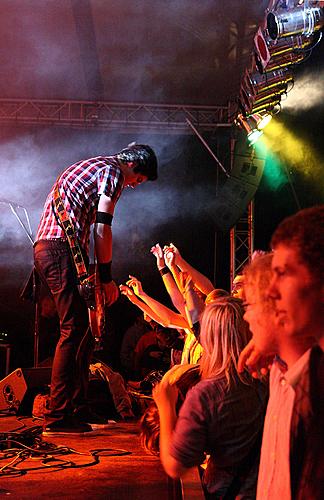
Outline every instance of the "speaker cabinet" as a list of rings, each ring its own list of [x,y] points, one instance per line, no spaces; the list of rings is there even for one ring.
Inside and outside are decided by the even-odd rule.
[[[228,231],[234,226],[243,214],[258,188],[263,174],[265,160],[256,156],[255,152],[246,146],[246,138],[237,142],[235,146],[233,166],[230,176],[220,188],[217,196],[210,206],[211,215],[218,230],[223,231]]]
[[[18,368],[0,381],[0,410],[12,410],[21,414],[27,414],[31,413],[33,397],[37,391],[46,391],[50,383],[51,373],[51,368],[47,367],[43,368]]]

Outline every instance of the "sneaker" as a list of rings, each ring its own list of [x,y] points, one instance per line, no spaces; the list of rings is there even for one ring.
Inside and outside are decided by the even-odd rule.
[[[43,429],[42,435],[51,437],[68,436],[74,437],[75,436],[90,436],[96,435],[91,426],[85,423],[80,422],[75,419],[62,419],[49,424],[45,425]]]
[[[110,426],[110,422],[104,417],[99,415],[90,409],[88,408],[83,408],[75,412],[75,416],[81,423],[86,424],[91,426],[92,430],[104,430],[109,428]]]

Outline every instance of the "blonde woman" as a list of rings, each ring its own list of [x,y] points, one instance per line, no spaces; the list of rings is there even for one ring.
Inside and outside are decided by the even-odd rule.
[[[238,374],[237,363],[240,353],[251,337],[243,318],[244,311],[240,300],[229,296],[221,298],[206,307],[202,317],[200,339],[204,350],[200,363],[201,381],[189,391],[177,417],[176,413],[177,387],[165,380],[153,389],[153,396],[159,410],[160,424],[160,457],[166,473],[174,478],[182,477],[187,470],[204,462],[206,454],[210,455],[206,470],[201,472],[203,488],[206,498],[255,498],[255,492],[260,445],[267,394],[267,390],[260,381],[252,379],[248,373]]]

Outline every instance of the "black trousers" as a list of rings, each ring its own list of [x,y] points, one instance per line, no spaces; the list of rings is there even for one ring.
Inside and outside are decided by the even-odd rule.
[[[59,239],[55,240],[39,240],[34,247],[34,262],[36,270],[44,283],[46,283],[53,298],[60,322],[60,336],[55,351],[52,369],[50,400],[50,410],[45,419],[47,423],[72,415],[74,411],[86,406],[86,400],[89,377],[89,366],[94,345],[94,341],[89,326],[88,310],[84,299],[80,296],[77,285],[77,279],[74,265],[67,242]]]

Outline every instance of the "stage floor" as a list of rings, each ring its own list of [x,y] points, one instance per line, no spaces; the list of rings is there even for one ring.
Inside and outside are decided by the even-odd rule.
[[[135,423],[111,423],[111,427],[95,436],[79,437],[41,438],[39,431],[40,422],[28,417],[5,416],[0,415],[0,498],[5,498],[36,500],[34,499],[53,498],[86,500],[95,499],[120,500],[159,500],[202,499],[201,491],[195,474],[189,475],[185,482],[184,494],[179,482],[171,480],[164,472],[158,458],[146,454],[139,442],[139,425]],[[24,450],[28,451],[28,447],[37,443],[42,455],[23,457]],[[21,455],[7,451],[8,446],[18,448]],[[22,444],[15,444],[17,437]],[[6,441],[10,432],[10,442]]]

